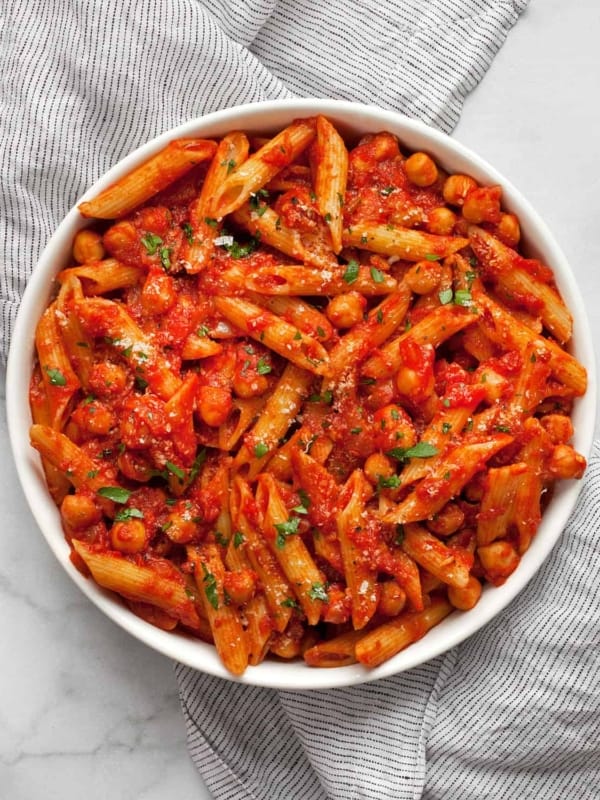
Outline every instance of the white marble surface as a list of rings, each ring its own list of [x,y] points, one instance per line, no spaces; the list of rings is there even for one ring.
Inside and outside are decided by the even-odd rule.
[[[135,641],[101,615],[74,587],[38,534],[12,469],[3,414],[0,433],[4,456],[0,464],[0,506],[2,510],[0,580],[0,797],[10,800],[105,800],[150,800],[206,798],[210,797],[187,756],[183,721],[179,711],[176,684],[170,662]],[[600,107],[597,102],[600,79],[600,7],[597,0],[533,0],[479,87],[468,100],[455,136],[488,159],[526,194],[550,225],[570,260],[581,286],[594,333],[600,339]]]

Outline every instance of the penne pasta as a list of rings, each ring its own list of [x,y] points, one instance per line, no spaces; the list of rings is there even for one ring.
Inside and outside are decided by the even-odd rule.
[[[411,153],[389,132],[372,133],[354,144],[330,119],[320,116],[295,121],[269,137],[233,130],[214,140],[178,139],[79,209],[100,221],[77,233],[54,294],[38,323],[30,392],[32,447],[37,451],[77,569],[122,598],[133,614],[167,632],[181,629],[214,647],[229,674],[236,677],[269,658],[302,659],[307,666],[373,668],[418,640],[455,609],[466,611],[477,605],[486,584],[500,585],[514,572],[537,532],[547,496],[559,480],[581,478],[586,460],[572,447],[572,403],[586,391],[586,369],[568,349],[574,323],[547,266],[522,254],[518,219],[501,207],[501,188],[480,186],[468,175],[449,175],[428,153]]]
[[[319,115],[316,120],[316,138],[312,149],[314,181],[314,188],[320,213],[327,223],[330,231],[334,253],[339,254],[342,248],[343,208],[346,189],[348,169],[348,155],[344,141],[331,123],[324,117]]]
[[[126,215],[187,172],[195,165],[212,157],[217,147],[214,141],[198,139],[183,139],[173,141],[157,154],[102,192],[96,197],[79,205],[79,212],[86,218],[116,219]]]
[[[359,247],[372,252],[387,256],[396,256],[409,261],[419,261],[431,256],[441,258],[452,254],[463,248],[468,244],[468,240],[461,237],[434,235],[418,230],[389,226],[376,226],[362,223],[358,223],[344,230],[343,237],[344,246]]]
[[[263,145],[258,151],[254,153],[242,164],[234,169],[231,174],[218,189],[214,201],[215,215],[218,219],[237,210],[256,192],[266,184],[284,167],[293,162],[304,149],[308,146],[315,136],[315,120],[300,120],[293,123]]]

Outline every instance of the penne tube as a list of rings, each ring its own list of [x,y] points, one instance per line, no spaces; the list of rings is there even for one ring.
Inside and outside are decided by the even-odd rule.
[[[183,360],[196,360],[216,355],[224,350],[222,345],[207,336],[200,336],[195,333],[191,333],[187,338],[183,346],[181,355]]]
[[[540,315],[547,329],[561,344],[569,341],[572,335],[572,317],[558,292],[546,282],[533,275],[521,266],[528,262],[517,253],[485,230],[476,226],[469,226],[469,237],[473,250],[483,268],[485,274],[492,279],[503,293],[530,308]]]
[[[218,234],[215,216],[215,198],[221,186],[233,169],[242,164],[248,158],[249,142],[244,132],[234,131],[223,137],[216,150],[206,175],[199,195],[190,207],[190,217],[191,233],[184,246],[182,257],[187,273],[196,274],[206,267],[214,248],[214,240]]]
[[[291,324],[303,333],[306,333],[322,342],[330,341],[334,334],[333,327],[325,315],[311,304],[302,299],[296,297],[276,296],[267,296],[253,292],[249,292],[248,297],[254,303],[267,309]]]
[[[343,242],[345,246],[356,247],[386,256],[396,256],[409,261],[419,261],[425,259],[429,256],[445,257],[462,249],[469,244],[469,240],[461,237],[436,235],[413,229],[379,225],[374,225],[370,223],[356,223],[350,228],[345,228],[343,232]]]
[[[126,215],[187,172],[195,165],[212,157],[217,146],[214,141],[199,139],[183,139],[170,142],[165,148],[90,200],[82,202],[79,206],[79,210],[83,217],[105,219],[117,219]]]
[[[342,376],[344,372],[351,363],[359,363],[374,349],[380,346],[396,329],[405,318],[410,301],[411,294],[406,284],[401,281],[396,292],[386,297],[380,304],[370,311],[365,321],[357,324],[346,333],[332,349],[329,354],[331,372],[336,376]]]
[[[356,530],[361,531],[366,522],[366,503],[372,493],[372,488],[361,470],[355,470],[347,481],[342,493],[342,506],[337,516],[337,530],[346,581],[352,600],[352,623],[355,630],[363,629],[376,611],[378,601],[377,580],[376,572],[373,568],[360,543],[356,541]]]
[[[240,165],[236,167],[217,190],[214,200],[215,216],[219,219],[239,209],[255,193],[271,180],[282,169],[294,161],[306,148],[315,137],[315,123],[312,119],[296,121],[272,138]]]
[[[357,642],[366,635],[362,630],[351,630],[328,640],[320,642],[305,651],[304,656],[305,663],[310,666],[328,668],[352,665],[357,662],[355,651]]]
[[[334,253],[339,254],[342,248],[343,209],[348,173],[348,154],[344,141],[331,123],[320,114],[316,121],[316,138],[311,151],[314,179],[314,188],[320,213],[329,226]]]
[[[253,666],[261,663],[265,658],[268,652],[272,639],[272,624],[265,597],[260,595],[253,598],[247,605],[244,612],[247,621],[246,636],[248,641],[249,657],[249,664]]]
[[[85,563],[96,582],[104,588],[118,593],[129,600],[146,603],[161,609],[192,630],[201,629],[201,623],[193,602],[188,595],[184,577],[170,562],[161,559],[161,564],[168,569],[160,569],[134,563],[115,551],[99,551],[92,545],[73,539],[72,543],[75,551]]]
[[[80,381],[73,369],[62,337],[59,317],[62,313],[55,301],[44,313],[36,329],[35,342],[42,380],[48,404],[48,417],[50,425],[59,430],[64,427],[67,415],[75,394],[81,385]]]
[[[248,468],[248,479],[253,479],[267,462],[274,449],[285,435],[300,409],[303,400],[308,392],[312,379],[311,374],[289,363],[282,374],[274,390],[268,399],[260,415],[247,436],[234,461],[234,469],[239,472],[244,467]]]
[[[462,444],[450,449],[429,472],[410,494],[383,517],[384,523],[401,524],[428,519],[441,510],[443,506],[458,494],[477,472],[484,467],[487,460],[504,447],[513,442],[513,437],[505,434],[498,434],[483,442]]]
[[[325,270],[299,265],[257,266],[245,277],[246,286],[253,291],[268,295],[331,296],[348,292],[350,287],[344,278],[345,271],[343,267],[335,270]],[[377,280],[373,279],[373,270],[365,265],[358,269],[358,274],[351,287],[365,296],[374,296],[392,293],[397,287],[397,281],[386,273],[376,272]]]
[[[253,304],[243,298],[235,297],[217,296],[214,301],[216,308],[223,316],[246,334],[265,345],[297,366],[321,376],[329,374],[329,356],[324,347],[314,338],[302,333],[294,326],[267,310]]]
[[[111,346],[127,360],[134,371],[143,377],[157,394],[167,401],[179,388],[181,381],[171,369],[164,357],[139,327],[121,304],[104,298],[86,298],[76,303],[76,309],[83,324],[89,334],[96,337],[101,336],[111,341]]]
[[[282,573],[278,563],[262,535],[258,533],[258,522],[256,505],[248,483],[237,475],[232,482],[230,505],[233,529],[241,534],[244,554],[252,568],[258,576],[263,590],[273,629],[281,633],[286,629],[293,611],[295,596],[291,586]],[[235,548],[235,541],[229,544]]]
[[[373,378],[382,378],[387,377],[397,372],[402,363],[400,344],[405,341],[413,342],[419,345],[430,345],[437,347],[456,333],[474,323],[478,317],[470,310],[460,306],[450,305],[444,305],[437,307],[399,336],[390,340],[365,362],[361,372],[366,376]]]
[[[64,284],[73,276],[80,280],[86,295],[102,295],[116,290],[134,286],[139,283],[144,273],[142,269],[122,263],[113,258],[108,258],[101,261],[81,265],[63,270],[58,274],[57,279]]]
[[[501,467],[489,469],[486,479],[486,485],[481,503],[481,508],[477,520],[477,545],[486,545],[497,539],[506,537],[509,526],[513,521],[514,509],[518,486],[529,472],[527,465],[522,462]]]
[[[387,622],[364,635],[356,645],[355,651],[358,662],[372,669],[392,657],[412,643],[423,637],[425,633],[440,622],[453,611],[453,607],[445,598],[434,596],[429,606],[420,612],[405,612],[392,621]]]
[[[298,524],[298,517],[296,524],[289,516],[274,479],[269,475],[264,473],[258,477],[256,500],[260,515],[263,534],[296,596],[307,618],[308,624],[314,625],[320,620],[325,590],[325,578],[314,562],[302,539],[296,531]]]
[[[423,431],[421,440],[432,446],[439,453],[429,458],[411,458],[400,473],[400,485],[404,487],[426,476],[440,461],[448,443],[462,434],[478,401],[474,400],[468,405],[451,408],[447,408],[442,405],[439,411],[433,418],[430,423]]]
[[[429,573],[444,583],[457,588],[464,588],[468,583],[473,559],[470,553],[459,548],[451,548],[446,545],[422,526],[413,523],[405,525],[403,538],[401,546],[405,553]]]
[[[327,227],[325,223],[312,234],[288,227],[278,214],[266,205],[261,207],[259,212],[247,204],[236,211],[232,216],[235,222],[246,229],[263,243],[275,248],[286,255],[308,264],[327,270],[334,270],[340,268],[337,259],[332,249]]]
[[[522,352],[531,344],[538,348],[549,351],[549,363],[553,374],[577,396],[584,395],[587,385],[587,374],[584,366],[552,340],[538,335],[528,327],[518,321],[507,311],[483,292],[474,290],[473,296],[480,313],[481,324],[489,338],[505,349],[516,349]]]
[[[217,545],[206,543],[197,547],[189,545],[186,549],[188,561],[194,564],[194,573],[199,599],[210,625],[217,651],[225,667],[234,675],[242,675],[248,664],[248,645],[245,632],[242,626],[239,613],[233,605],[227,603],[224,590],[225,570]]]

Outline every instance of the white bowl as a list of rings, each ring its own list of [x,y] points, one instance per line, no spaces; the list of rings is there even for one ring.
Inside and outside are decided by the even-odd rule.
[[[588,458],[593,436],[596,408],[595,364],[590,333],[581,296],[565,256],[539,216],[520,193],[489,164],[462,145],[434,129],[390,111],[343,101],[301,99],[258,103],[220,111],[186,123],[159,136],[130,154],[100,179],[80,200],[91,198],[175,138],[193,136],[218,137],[233,129],[265,134],[282,128],[296,118],[323,113],[346,134],[358,134],[386,130],[398,135],[405,148],[430,152],[448,172],[466,172],[483,184],[500,184],[503,189],[503,207],[517,214],[523,227],[525,252],[551,265],[559,288],[576,321],[572,352],[588,369],[589,383],[587,394],[576,402],[573,417],[576,449]],[[113,595],[82,576],[71,563],[58,511],[48,493],[37,453],[30,446],[28,433],[31,422],[27,392],[33,363],[35,327],[48,302],[54,276],[68,261],[75,232],[88,224],[74,207],[67,215],[47,245],[28,284],[17,319],[8,362],[6,392],[9,431],[17,471],[33,515],[56,556],[76,584],[107,616],[140,640],[165,655],[206,673],[232,679],[221,663],[213,646],[183,634],[163,632],[135,616]],[[239,682],[275,688],[302,689],[340,687],[378,679],[415,667],[454,647],[495,617],[529,582],[554,547],[577,500],[581,481],[560,481],[535,538],[517,569],[501,587],[486,586],[478,606],[468,612],[455,612],[420,640],[372,671],[356,665],[331,669],[313,669],[300,662],[285,663],[269,661],[248,669]]]

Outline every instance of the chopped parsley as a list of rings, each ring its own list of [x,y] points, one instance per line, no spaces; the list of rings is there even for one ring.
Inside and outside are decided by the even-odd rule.
[[[470,292],[471,291],[459,289],[454,293],[454,304],[461,306],[470,306],[472,303],[472,296]]]
[[[221,166],[226,167],[227,169],[227,175],[229,175],[234,168],[235,170],[236,164],[236,163],[234,159],[228,159],[230,160],[225,160],[221,162]]]
[[[241,531],[237,531],[234,533],[233,540],[233,544],[236,549],[237,549],[244,543],[245,539],[244,535]]]
[[[377,481],[376,487],[377,491],[381,491],[382,489],[397,488],[401,485],[401,481],[400,477],[396,475],[386,476],[379,475]]]
[[[274,526],[277,532],[276,541],[276,547],[279,549],[283,548],[287,537],[297,533],[300,521],[300,517],[290,517],[287,521],[280,523],[276,523]]]
[[[312,584],[311,588],[308,592],[309,598],[313,600],[318,600],[327,601],[328,597],[325,584],[318,582]]]
[[[282,602],[281,600],[280,604],[282,607],[286,607],[298,609],[299,607],[297,601],[292,598],[287,597]]]
[[[140,240],[142,244],[145,248],[148,255],[152,256],[156,254],[158,250],[159,246],[163,244],[163,240],[160,236],[147,232]]]
[[[179,479],[180,483],[184,480],[185,476],[185,471],[176,465],[169,461],[165,461],[165,466],[169,473],[170,473]]]
[[[434,456],[438,454],[438,449],[429,443],[422,441],[409,448],[394,448],[385,453],[389,456],[399,461],[404,461],[411,458],[426,458]]]
[[[46,366],[45,370],[48,376],[50,384],[54,386],[65,386],[67,382],[66,378],[59,369]]]
[[[268,363],[265,358],[261,357],[258,361],[257,365],[256,370],[259,375],[264,375],[268,374],[272,371],[272,367]]]
[[[233,259],[240,259],[246,257],[256,250],[259,244],[259,237],[253,236],[246,244],[241,244],[234,240],[229,244],[223,243],[222,245],[226,251],[230,254]]]
[[[351,259],[348,263],[342,279],[347,283],[350,284],[354,283],[357,279],[359,274],[359,263],[355,259]]]
[[[442,255],[432,254],[434,253],[429,253],[425,255],[425,259],[433,262],[438,261],[442,259]]]
[[[258,442],[254,447],[254,454],[257,458],[261,458],[266,455],[269,451],[268,445],[263,442]]]
[[[97,494],[118,504],[125,504],[131,495],[131,491],[119,486],[106,486],[98,489]]]
[[[181,225],[184,235],[188,242],[188,243],[193,244],[194,240],[193,235],[193,230],[191,224],[187,222]]]
[[[383,272],[376,268],[371,265],[370,271],[371,277],[374,282],[379,284],[384,282],[385,278]]]
[[[204,573],[203,582],[205,585],[205,596],[212,607],[216,610],[219,608],[218,588],[215,576],[209,571],[204,563],[202,563],[202,568]]]
[[[144,517],[143,513],[140,509],[133,507],[129,508],[124,508],[118,511],[118,512],[115,516],[115,521],[127,521],[134,518],[141,519],[145,518]]]
[[[171,263],[170,258],[172,253],[172,249],[168,247],[161,247],[159,253],[161,265],[165,271],[169,271],[171,268]]]

